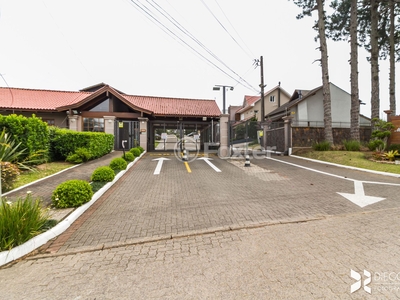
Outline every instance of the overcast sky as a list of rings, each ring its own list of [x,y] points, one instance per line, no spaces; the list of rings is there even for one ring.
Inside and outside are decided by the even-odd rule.
[[[5,86],[36,89],[77,90],[102,82],[128,94],[205,99],[216,99],[222,111],[222,91],[213,91],[213,85],[234,86],[234,90],[226,92],[226,106],[242,104],[244,95],[255,95],[259,92],[260,68],[254,68],[253,61],[263,55],[266,91],[281,83],[281,87],[291,94],[297,89],[311,89],[322,85],[320,64],[314,61],[319,58],[318,44],[314,39],[316,33],[312,28],[316,15],[300,20],[295,19],[300,10],[292,1],[282,0],[161,0],[155,1],[137,0],[132,2],[127,0],[0,0],[0,72],[6,81],[0,78],[0,86]],[[330,42],[328,46],[330,74],[330,81],[350,93],[349,43],[345,42]],[[361,112],[370,117],[370,66],[366,59],[368,54],[361,48],[359,54],[360,98],[368,104],[361,107]],[[381,62],[381,111],[389,108],[388,93],[388,62]],[[162,14],[174,20],[174,26]],[[158,8],[158,13],[150,4]]]

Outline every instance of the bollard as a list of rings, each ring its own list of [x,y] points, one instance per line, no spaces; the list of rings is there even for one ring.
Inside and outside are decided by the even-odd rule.
[[[243,166],[247,167],[250,167],[250,160],[249,155],[246,155],[245,160],[246,158],[245,165]]]
[[[183,160],[184,161],[188,161],[186,150],[185,148],[183,151],[182,161]]]

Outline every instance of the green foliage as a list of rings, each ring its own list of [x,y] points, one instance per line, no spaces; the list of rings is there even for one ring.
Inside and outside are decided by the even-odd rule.
[[[78,154],[74,153],[75,154],[71,154],[67,156],[66,161],[71,163],[78,164],[82,163],[83,161],[82,156],[81,158]]]
[[[396,151],[400,152],[400,144],[391,144],[388,149],[389,151],[394,150],[398,150]]]
[[[394,161],[396,156],[400,155],[399,154],[397,150],[393,150],[386,152],[384,155],[385,159],[389,160],[390,161]]]
[[[346,151],[360,151],[361,145],[360,141],[354,140],[344,140],[343,143],[344,147]]]
[[[91,179],[92,181],[109,182],[113,181],[115,177],[115,173],[113,169],[108,166],[102,166],[95,169],[91,176]]]
[[[83,180],[69,180],[64,182],[57,186],[57,188],[53,191],[52,198],[53,205],[58,208],[77,207],[91,200],[93,193],[92,189],[89,183]]]
[[[29,118],[21,115],[12,114],[6,116],[0,115],[0,128],[5,128],[7,133],[11,134],[14,137],[16,144],[20,144],[20,149],[27,149],[19,158],[20,161],[24,160],[28,160],[32,161],[34,157],[38,164],[47,158],[47,154],[49,149],[49,132],[47,123],[33,115]]]
[[[135,158],[134,154],[130,152],[126,152],[122,157],[124,159],[129,163],[130,162],[131,162],[135,160]]]
[[[139,157],[141,154],[141,152],[139,148],[135,147],[136,148],[132,148],[129,150],[135,157]]]
[[[92,158],[92,155],[88,149],[84,148],[79,148],[75,150],[75,153],[68,155],[66,159],[67,162],[76,163],[80,163],[88,161]]]
[[[321,141],[323,142],[317,142],[312,145],[313,149],[316,151],[327,151],[331,149],[331,145],[330,142],[326,141]]]
[[[109,166],[115,171],[121,170],[125,170],[127,167],[127,162],[121,157],[117,158],[112,159]]]
[[[59,160],[65,160],[71,153],[76,155],[76,150],[80,148],[86,149],[91,155],[91,160],[102,156],[112,151],[114,144],[114,137],[112,134],[108,134],[101,132],[79,132],[67,129],[62,129],[56,128],[51,130],[50,138],[51,140],[51,144],[50,151],[54,159]],[[81,161],[85,161],[83,157]]]
[[[395,128],[393,124],[390,122],[385,121],[380,119],[374,118],[373,120],[372,118],[373,130],[370,136],[374,139],[378,139],[383,140],[386,144],[387,138],[391,135],[391,131]]]
[[[370,140],[370,141],[367,146],[368,146],[369,150],[374,151],[381,149],[383,149],[385,148],[385,144],[382,140],[378,139],[374,139],[376,140]]]
[[[97,181],[93,181],[91,184],[92,189],[93,193],[95,193],[101,189],[106,183],[107,185],[107,182]]]
[[[49,215],[48,211],[41,208],[40,201],[39,199],[33,200],[29,192],[28,194],[24,199],[20,198],[14,203],[8,202],[4,199],[0,199],[0,251],[9,250],[14,247],[22,244],[50,227],[55,222],[49,223]]]
[[[142,154],[144,152],[144,148],[140,146],[137,146],[137,147],[140,151]]]
[[[1,192],[8,192],[6,191],[12,190],[14,184],[20,174],[20,172],[17,166],[13,163],[0,161],[1,175]]]

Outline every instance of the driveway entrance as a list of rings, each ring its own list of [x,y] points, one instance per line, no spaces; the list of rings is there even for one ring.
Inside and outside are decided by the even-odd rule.
[[[216,144],[219,140],[219,122],[212,119],[208,121],[184,121],[179,119],[175,121],[154,120],[149,122],[149,136],[148,151],[172,151],[178,148],[181,150],[184,148],[188,150],[197,151],[204,150],[204,143]]]

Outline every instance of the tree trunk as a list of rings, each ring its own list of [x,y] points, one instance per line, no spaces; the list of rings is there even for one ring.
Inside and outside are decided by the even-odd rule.
[[[325,2],[322,0],[317,0],[318,18],[318,27],[320,44],[322,72],[323,92],[324,121],[325,140],[333,144],[332,122],[331,109],[331,99],[329,78],[328,61],[328,56],[326,39],[325,28],[325,16],[323,4]]]
[[[360,140],[359,125],[360,104],[359,99],[358,73],[358,38],[357,29],[358,25],[357,14],[357,0],[351,0],[350,26],[350,35],[351,55],[350,59],[351,69],[351,73],[350,77],[351,81],[351,114],[350,135],[351,139],[359,141]]]
[[[390,0],[389,2],[390,8],[390,48],[389,47],[390,53],[390,62],[389,85],[390,107],[390,111],[391,110],[393,115],[396,115],[396,108],[395,85],[395,5],[394,0]]]
[[[380,110],[379,87],[379,61],[378,63],[379,56],[378,33],[378,0],[371,0],[371,119],[379,118]]]

